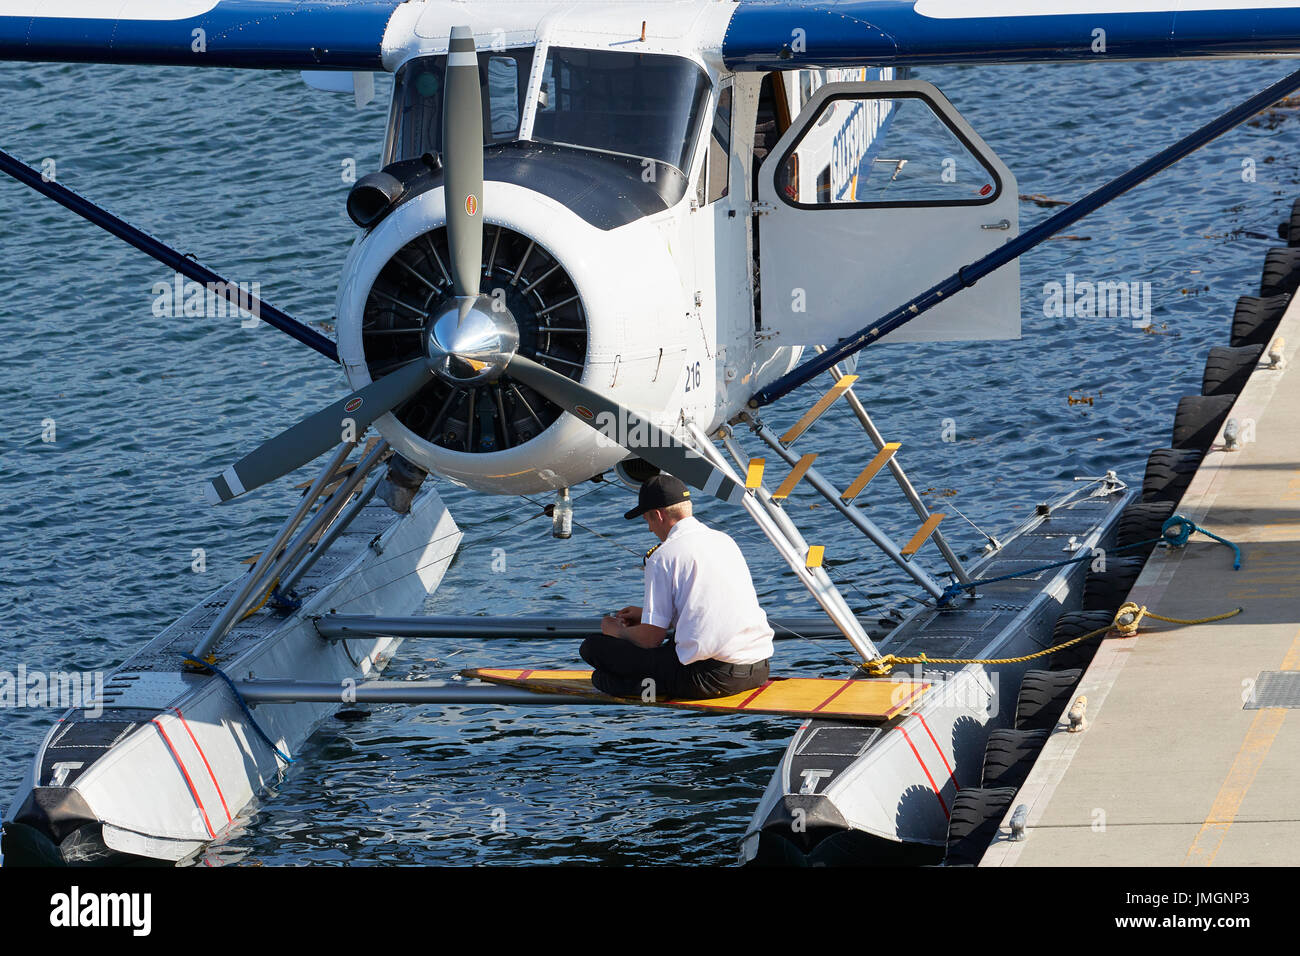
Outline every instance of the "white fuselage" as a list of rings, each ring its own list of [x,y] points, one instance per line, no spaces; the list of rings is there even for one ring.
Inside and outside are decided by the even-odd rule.
[[[803,349],[783,345],[764,327],[756,306],[754,197],[755,127],[764,73],[726,71],[717,52],[734,3],[670,3],[555,6],[528,2],[466,6],[441,4],[400,8],[389,28],[386,61],[396,71],[412,61],[444,54],[452,25],[468,24],[475,30],[480,52],[532,53],[516,139],[530,141],[547,96],[546,51],[558,47],[687,58],[708,78],[708,95],[683,144],[685,189],[668,207],[610,229],[598,228],[555,199],[519,183],[494,182],[489,171],[483,199],[485,227],[504,226],[535,241],[564,265],[581,297],[589,334],[581,381],[671,432],[690,421],[707,432],[735,416],[757,389],[793,368]],[[628,456],[617,434],[600,433],[568,414],[525,443],[489,452],[447,449],[416,435],[390,414],[377,423],[391,443],[412,461],[476,489],[497,493],[525,493],[567,487],[603,472]],[[338,299],[339,350],[352,387],[371,382],[362,335],[362,317],[370,290],[381,270],[407,242],[446,223],[443,188],[439,186],[406,203],[358,239],[346,265]],[[768,147],[820,86],[835,79],[888,79],[887,70],[797,71],[772,74],[780,107]],[[406,159],[393,139],[401,93],[396,87],[384,157]]]

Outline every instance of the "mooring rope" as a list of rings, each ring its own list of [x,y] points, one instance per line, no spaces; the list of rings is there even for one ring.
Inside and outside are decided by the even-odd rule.
[[[1169,543],[1171,547],[1182,548],[1187,544],[1193,532],[1198,532],[1232,548],[1234,553],[1234,570],[1240,570],[1241,564],[1241,550],[1237,545],[1199,526],[1181,514],[1174,514],[1163,523],[1162,530],[1162,538]]]
[[[225,681],[248,720],[249,724],[253,729],[276,755],[287,764],[294,763],[293,759],[279,749],[255,719],[246,701],[231,678],[211,660],[198,661],[186,656],[183,663],[212,672]]]
[[[1243,612],[1244,608],[1239,607],[1232,611],[1218,615],[1196,619],[1180,619],[1163,616],[1133,602],[1125,602],[1115,615],[1114,628],[1126,637],[1136,634],[1141,621],[1145,616],[1165,622],[1181,625],[1195,625],[1227,619]]]
[[[1031,654],[1008,658],[986,659],[965,659],[933,658],[923,654],[918,656],[900,657],[889,655],[863,665],[863,669],[871,676],[886,676],[897,666],[911,664],[1010,664],[1027,662],[1067,648],[1114,630],[1127,638],[1136,634],[1141,620],[1146,617],[1180,625],[1196,625],[1224,620],[1242,613],[1244,608],[1239,607],[1230,612],[1197,619],[1181,619],[1162,616],[1131,602],[1127,602],[1119,608],[1110,624],[1065,642]]]

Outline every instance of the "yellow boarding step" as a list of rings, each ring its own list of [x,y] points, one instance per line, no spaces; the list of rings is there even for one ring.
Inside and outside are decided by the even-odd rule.
[[[761,687],[728,697],[704,700],[647,702],[628,698],[628,703],[717,713],[732,712],[759,713],[806,717],[827,716],[873,722],[887,721],[915,706],[930,687],[930,683],[903,680],[787,678],[771,678]],[[481,668],[461,671],[463,676],[542,693],[573,695],[607,700],[612,699],[591,685],[591,670],[535,670],[512,668]]]
[[[934,532],[946,515],[942,513],[931,514],[901,551],[901,555],[908,559],[915,554]]]
[[[781,436],[780,441],[788,447],[834,404],[837,399],[847,391],[858,379],[858,375],[845,375],[840,378],[795,424]]]
[[[851,484],[840,497],[845,504],[850,504],[864,489],[875,476],[888,462],[902,445],[896,442],[886,444]]]

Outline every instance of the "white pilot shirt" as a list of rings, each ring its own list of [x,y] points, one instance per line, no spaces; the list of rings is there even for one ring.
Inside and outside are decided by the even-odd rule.
[[[692,516],[676,522],[664,542],[647,558],[642,623],[665,628],[676,628],[675,640],[678,659],[684,664],[711,659],[737,664],[759,663],[773,656],[773,632],[757,599],[748,567],[737,544],[724,532],[712,529]]]

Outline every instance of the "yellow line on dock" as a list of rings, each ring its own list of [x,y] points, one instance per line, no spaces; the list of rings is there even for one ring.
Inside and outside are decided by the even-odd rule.
[[[1287,708],[1262,708],[1256,715],[1225,779],[1200,830],[1190,846],[1182,866],[1211,866],[1261,766],[1268,754],[1285,720]],[[1298,633],[1282,665],[1282,670],[1300,670],[1300,633]]]

